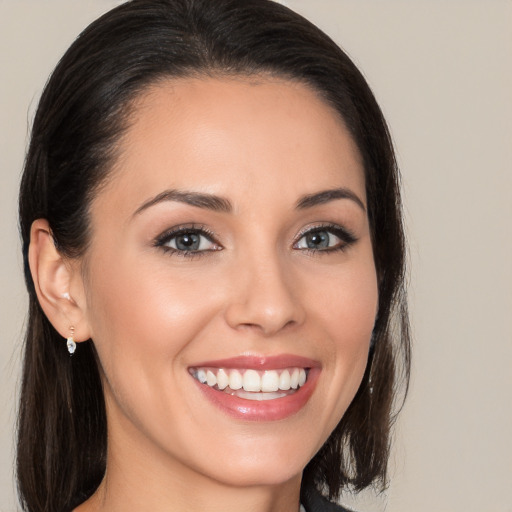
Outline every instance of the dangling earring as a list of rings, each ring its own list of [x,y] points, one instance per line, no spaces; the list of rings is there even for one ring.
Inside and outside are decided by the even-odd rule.
[[[69,329],[70,331],[70,335],[67,339],[67,348],[70,355],[71,356],[75,352],[76,348],[76,344],[74,340],[74,333],[75,329],[72,325]]]
[[[369,364],[370,365],[368,373],[368,384],[369,394],[372,395],[374,391],[373,381],[372,377],[373,367],[374,358],[373,357],[373,348],[372,350],[371,348],[372,352],[370,355],[370,359],[371,357]]]

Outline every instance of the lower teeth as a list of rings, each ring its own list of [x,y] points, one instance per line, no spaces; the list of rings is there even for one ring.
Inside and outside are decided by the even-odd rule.
[[[287,396],[287,392],[249,392],[242,390],[236,391],[231,393],[231,394],[240,398],[257,401],[271,400],[281,398]]]

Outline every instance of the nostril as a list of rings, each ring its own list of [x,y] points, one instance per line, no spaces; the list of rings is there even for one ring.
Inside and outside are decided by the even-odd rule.
[[[263,335],[268,336],[273,335],[274,333],[293,328],[298,322],[294,320],[289,320],[283,324],[277,323],[272,324],[268,322],[254,323],[241,323],[236,327],[239,329],[251,331],[252,330],[260,331]]]
[[[225,313],[227,322],[233,329],[253,330],[269,336],[284,329],[289,329],[302,323],[305,317],[302,301],[295,298],[296,277],[288,274],[290,270],[269,257],[264,259],[260,253],[258,260],[251,263],[244,259],[244,266],[240,269],[232,290],[232,302],[228,303]]]

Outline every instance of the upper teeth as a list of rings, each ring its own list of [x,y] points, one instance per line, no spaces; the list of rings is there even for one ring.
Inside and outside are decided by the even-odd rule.
[[[303,368],[291,368],[276,370],[271,370],[259,371],[252,369],[232,369],[198,368],[191,371],[192,374],[198,381],[211,387],[216,387],[222,391],[228,387],[232,390],[236,390],[243,389],[250,392],[274,392],[280,390],[285,391],[303,386],[307,379],[307,371]]]

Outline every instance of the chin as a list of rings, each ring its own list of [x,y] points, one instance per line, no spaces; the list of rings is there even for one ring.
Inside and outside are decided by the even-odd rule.
[[[226,471],[223,471],[222,475],[215,474],[213,478],[220,481],[225,485],[232,487],[239,487],[243,488],[254,487],[269,487],[280,486],[297,479],[301,480],[303,468],[302,466],[292,466],[289,464],[282,464],[278,463],[274,460],[270,460],[263,464],[257,464],[253,465],[247,464],[242,467],[237,466],[230,468]]]
[[[260,439],[254,442],[246,440],[244,449],[239,449],[235,446],[217,451],[208,456],[209,460],[215,462],[203,468],[203,474],[209,475],[227,485],[237,487],[272,486],[282,485],[292,480],[300,479],[304,468],[316,452],[316,447],[312,446],[308,449],[304,442],[300,443],[294,438],[291,443],[288,435],[288,440],[282,438],[271,442],[265,442]],[[221,459],[222,463],[216,464]]]

